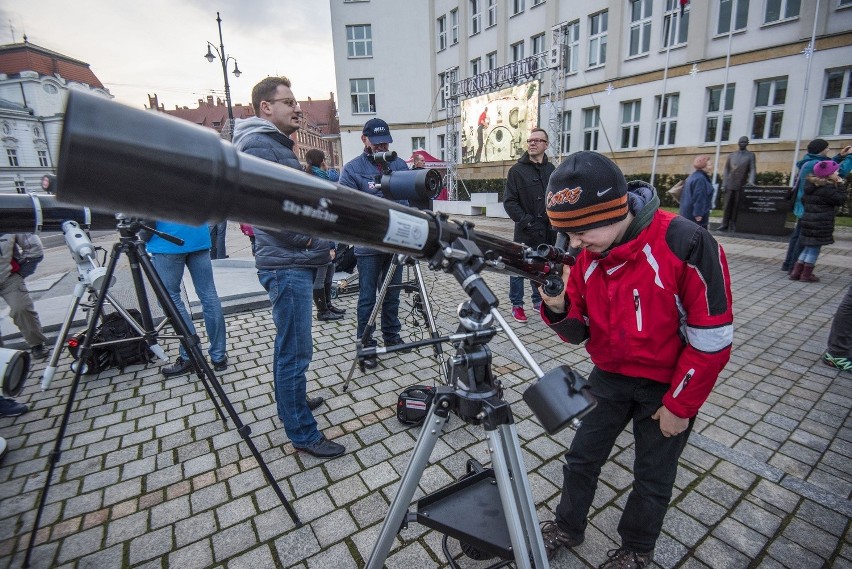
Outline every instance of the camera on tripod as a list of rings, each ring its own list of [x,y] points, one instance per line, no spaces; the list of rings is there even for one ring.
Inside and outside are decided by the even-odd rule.
[[[372,153],[371,159],[374,163],[382,168],[382,174],[376,177],[376,188],[381,190],[386,198],[396,201],[407,200],[411,207],[423,210],[432,210],[431,201],[439,196],[442,185],[442,178],[439,172],[433,169],[407,170],[392,171],[388,165],[397,159],[397,153],[393,151]]]

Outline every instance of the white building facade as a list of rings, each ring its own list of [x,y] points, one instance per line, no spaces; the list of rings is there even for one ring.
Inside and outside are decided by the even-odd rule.
[[[453,129],[447,129],[447,106],[441,89],[446,71],[457,67],[457,81],[539,54],[552,54],[556,69],[540,73],[540,125],[550,132],[551,151],[563,155],[580,150],[597,150],[615,159],[626,173],[652,172],[689,173],[695,154],[715,154],[719,171],[741,135],[749,137],[761,171],[788,172],[808,141],[819,136],[829,141],[832,152],[852,142],[852,0],[692,0],[682,11],[679,0],[420,0],[409,2],[390,0],[330,0],[344,161],[362,151],[360,136],[362,124],[376,115],[389,123],[395,140],[392,148],[405,158],[419,146],[441,159],[456,153],[447,152]],[[458,165],[459,178],[502,178],[513,161]]]

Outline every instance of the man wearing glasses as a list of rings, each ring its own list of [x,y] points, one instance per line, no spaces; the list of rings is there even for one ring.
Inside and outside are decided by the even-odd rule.
[[[273,364],[274,388],[278,414],[294,447],[317,457],[324,458],[339,456],[345,452],[344,446],[326,439],[319,429],[311,411],[323,403],[322,398],[306,399],[306,373],[312,357],[312,290],[316,270],[330,262],[332,248],[329,241],[288,230],[274,231],[255,227],[255,256],[259,281],[268,293],[272,307],[272,317],[276,327]],[[240,151],[280,164],[301,170],[301,165],[293,150],[294,142],[289,136],[300,128],[300,110],[286,77],[268,77],[253,87],[252,100],[256,116],[236,123],[233,142]]]
[[[506,181],[504,200],[505,210],[515,223],[513,240],[534,247],[544,243],[555,244],[555,233],[551,227],[546,212],[545,194],[549,179],[555,168],[553,164],[549,162],[545,153],[548,146],[548,135],[543,129],[535,128],[531,132],[527,141],[529,150],[509,170]],[[512,317],[519,322],[527,322],[527,317],[524,310],[524,277],[510,276],[509,296],[512,307]],[[531,298],[534,310],[540,310],[541,300],[536,284],[531,282]]]

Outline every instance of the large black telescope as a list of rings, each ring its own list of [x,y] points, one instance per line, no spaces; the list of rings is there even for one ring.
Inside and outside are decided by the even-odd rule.
[[[283,228],[376,248],[438,263],[450,244],[458,238],[470,239],[481,249],[486,267],[524,276],[558,293],[563,287],[557,266],[568,259],[544,258],[528,247],[502,238],[473,230],[472,225],[449,221],[445,216],[418,210],[342,186],[275,163],[238,152],[236,148],[213,131],[163,114],[132,108],[89,94],[72,90],[68,98],[60,150],[57,196],[63,201],[104,210],[197,224],[232,219],[274,230]],[[392,173],[386,183],[393,188]],[[417,183],[408,177],[405,184]]]
[[[39,233],[48,231],[63,232],[62,224],[67,221],[75,221],[83,228],[95,230],[107,230],[114,229],[116,224],[115,215],[92,211],[87,207],[76,207],[68,204],[60,203],[56,197],[50,195],[28,194],[11,194],[9,195],[0,195],[0,232],[7,233]]]

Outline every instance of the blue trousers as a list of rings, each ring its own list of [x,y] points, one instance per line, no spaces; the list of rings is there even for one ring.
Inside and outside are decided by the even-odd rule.
[[[210,233],[211,240],[210,259],[222,259],[226,258],[226,242],[227,220],[214,224],[208,226]]]
[[[188,268],[195,290],[201,304],[204,321],[209,340],[208,353],[212,361],[218,362],[224,359],[227,354],[226,345],[226,328],[220,299],[216,290],[208,249],[190,253],[172,254],[153,254],[152,262],[170,297],[174,303],[180,315],[192,334],[197,333],[191,317],[181,295],[180,288],[185,266]],[[184,360],[188,357],[183,345],[180,345],[180,355]]]
[[[636,378],[605,372],[595,367],[589,377],[593,394],[598,402],[597,406],[585,416],[566,456],[566,463],[563,467],[564,478],[561,500],[556,510],[556,520],[561,529],[575,537],[583,536],[589,509],[593,501],[601,468],[607,460],[617,438],[632,420],[635,443],[634,481],[618,526],[623,546],[639,553],[651,552],[655,546],[672,493],[679,458],[686,444],[694,422],[692,419],[688,428],[678,436],[665,438],[657,421],[650,418],[661,405],[663,395],[668,391],[669,385],[642,378]]]
[[[801,229],[798,220],[797,223],[792,234],[791,234],[787,252],[782,267],[783,270],[790,271],[801,254],[803,247],[799,242],[800,233]]]
[[[524,281],[528,281],[531,289],[531,300],[534,306],[541,303],[542,300],[538,288],[537,284],[522,277],[510,276],[509,279],[509,298],[512,306],[524,306]]]
[[[386,277],[387,271],[392,267],[396,267],[390,286],[386,293],[381,310],[381,327],[383,340],[394,342],[400,340],[401,324],[398,315],[399,306],[400,286],[402,282],[402,268],[397,266],[392,263],[394,255],[390,254],[379,255],[357,256],[357,263],[359,282],[359,296],[357,308],[357,329],[356,333],[358,340],[362,337],[368,321],[377,301],[377,292]],[[366,345],[377,345],[374,340]]]
[[[260,283],[268,293],[271,304],[272,319],[276,327],[273,362],[274,390],[278,415],[292,444],[297,447],[305,447],[319,441],[322,436],[306,401],[306,373],[312,358],[313,343],[312,338],[312,286],[316,272],[310,268],[284,268],[275,270],[258,270],[258,276]]]

